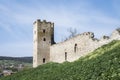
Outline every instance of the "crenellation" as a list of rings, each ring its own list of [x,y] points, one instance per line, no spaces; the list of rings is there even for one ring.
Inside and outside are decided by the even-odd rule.
[[[105,36],[105,35],[101,37],[101,40],[107,40],[111,38],[109,36]]]
[[[51,26],[53,26],[50,22],[46,22],[46,20],[40,21],[42,20],[37,19],[39,20],[36,20],[36,21],[33,26],[34,26],[33,33],[33,40],[34,38],[33,42],[34,40],[33,44],[34,48],[33,49],[33,67],[38,67],[36,66],[44,64],[50,61],[50,47],[54,41],[54,34],[53,36],[54,32],[53,27]]]
[[[97,42],[101,41],[100,40],[96,38],[92,38],[93,41]]]
[[[38,18],[36,21],[35,20],[33,24],[36,24],[37,22],[41,22],[40,18],[39,20]]]
[[[85,37],[83,36],[88,36],[90,38],[94,38],[94,33],[92,32],[85,32],[79,35],[81,36]]]
[[[42,21],[38,19],[38,20],[34,22],[34,27],[33,32],[34,38],[33,36],[34,41],[33,39],[34,43],[33,41],[34,46],[33,51],[33,67],[37,67],[39,65],[46,64],[44,63],[51,62],[56,62],[61,63],[65,61],[67,61],[71,62],[76,60],[83,56],[87,55],[88,54],[98,48],[112,41],[113,40],[120,40],[120,28],[116,29],[111,35],[112,36],[105,36],[105,35],[100,39],[98,39],[94,37],[94,33],[92,32],[85,32],[81,34],[79,34],[75,36],[74,37],[62,42],[58,43],[55,44],[54,39],[54,23],[50,22],[48,22],[45,20]]]
[[[46,23],[46,20],[43,20],[43,23]]]
[[[41,20],[39,19],[37,19],[37,22],[41,22]]]
[[[118,31],[120,34],[120,28],[117,28],[116,31]]]
[[[114,30],[111,35],[111,37],[110,35],[111,39],[116,40],[120,40],[120,28],[119,28],[115,30]]]

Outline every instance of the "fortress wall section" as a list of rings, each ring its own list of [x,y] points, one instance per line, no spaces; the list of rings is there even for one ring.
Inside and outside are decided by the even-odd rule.
[[[67,61],[71,62],[76,60],[83,56],[84,56],[88,54],[98,48],[102,46],[103,45],[107,44],[113,40],[120,40],[120,35],[118,31],[114,31],[111,36],[112,37],[107,36],[103,36],[100,40],[94,38],[94,34],[92,32],[88,32],[81,34],[78,35],[73,38],[70,39],[60,43],[52,45],[50,48],[50,61],[55,62],[61,63],[65,61]]]

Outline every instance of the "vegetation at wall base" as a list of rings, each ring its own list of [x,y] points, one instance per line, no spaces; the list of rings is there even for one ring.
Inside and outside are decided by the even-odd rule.
[[[36,68],[34,68],[27,70],[19,72],[10,76],[4,77],[3,76],[0,80],[120,80],[120,41],[112,41],[112,42],[97,49],[88,55],[79,59],[80,60],[75,61],[70,63],[71,62],[65,62],[61,64],[55,63],[48,63],[40,66]]]

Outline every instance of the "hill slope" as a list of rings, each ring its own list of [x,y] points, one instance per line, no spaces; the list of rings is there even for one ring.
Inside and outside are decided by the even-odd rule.
[[[63,64],[53,63],[49,63],[38,67],[34,69],[30,69],[25,71],[20,72],[10,76],[1,78],[0,80],[120,80],[120,41],[114,41],[110,43],[101,47],[101,48],[96,49],[96,50],[85,57],[83,57],[76,61],[71,63],[67,62],[61,63]]]

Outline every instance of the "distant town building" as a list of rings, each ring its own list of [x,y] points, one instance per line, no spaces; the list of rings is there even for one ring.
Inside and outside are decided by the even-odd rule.
[[[11,70],[3,70],[3,75],[6,76],[13,74],[13,71]]]
[[[19,64],[17,68],[18,70],[19,71],[20,71],[24,69],[24,65],[23,64]]]
[[[3,73],[0,73],[0,77],[4,76],[3,75]]]

